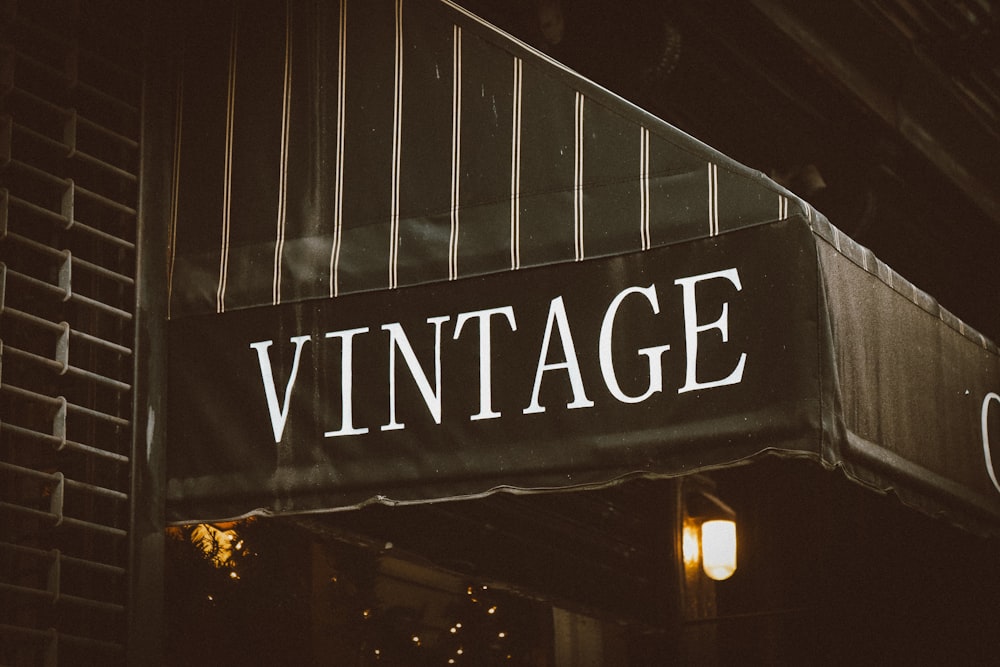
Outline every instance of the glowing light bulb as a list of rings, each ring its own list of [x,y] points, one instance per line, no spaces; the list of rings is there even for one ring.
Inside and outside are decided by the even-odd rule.
[[[708,577],[715,580],[724,580],[730,578],[737,568],[737,557],[736,526],[734,521],[728,520],[713,520],[702,523],[701,534],[701,545],[703,569]]]

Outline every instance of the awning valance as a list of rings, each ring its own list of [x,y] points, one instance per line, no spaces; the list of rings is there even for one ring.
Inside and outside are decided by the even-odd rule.
[[[675,476],[742,462],[766,451],[813,458],[880,489],[897,488],[907,501],[989,530],[1000,527],[1000,489],[990,440],[1000,441],[1000,359],[997,349],[843,235],[808,206],[758,173],[741,166],[444,1],[267,5],[256,13],[239,2],[207,20],[188,46],[180,114],[171,279],[168,513],[173,521],[223,519],[252,513],[328,511],[371,502],[428,502],[509,490],[536,491],[600,486],[633,476]]]

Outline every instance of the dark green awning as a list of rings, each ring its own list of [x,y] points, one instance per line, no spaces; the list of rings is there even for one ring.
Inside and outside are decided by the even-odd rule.
[[[1000,359],[996,346],[970,330],[790,193],[445,1],[386,1],[316,6],[206,8],[202,31],[186,44],[171,255],[169,516],[178,522],[267,513],[329,511],[371,502],[432,502],[505,490],[542,491],[600,486],[636,476],[676,476],[741,462],[766,452],[813,458],[877,489],[896,489],[907,502],[986,531],[1000,530],[1000,490],[990,440],[1000,442]]]

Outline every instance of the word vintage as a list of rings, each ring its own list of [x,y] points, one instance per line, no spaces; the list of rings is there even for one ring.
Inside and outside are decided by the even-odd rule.
[[[417,388],[428,413],[438,425],[442,420],[442,352],[445,328],[453,319],[448,314],[425,319],[433,332],[433,358],[422,365],[407,332],[399,321],[380,324],[381,335],[367,326],[327,332],[320,336],[305,334],[290,337],[292,363],[281,390],[272,366],[271,351],[273,339],[249,343],[255,354],[275,443],[281,442],[290,407],[295,398],[300,366],[312,347],[340,342],[340,427],[323,433],[328,438],[367,434],[370,426],[355,424],[354,401],[355,368],[361,367],[355,358],[356,341],[365,336],[383,336],[388,364],[386,391],[387,420],[379,426],[382,432],[406,428],[397,413],[397,367],[400,360]],[[672,283],[681,293],[685,366],[683,383],[677,390],[678,394],[741,383],[747,361],[747,352],[734,351],[732,366],[719,376],[707,379],[699,377],[699,338],[710,331],[725,344],[729,338],[729,301],[721,300],[699,306],[699,285],[722,280],[734,293],[743,290],[737,268],[678,278]],[[572,399],[567,402],[566,409],[583,409],[595,406],[586,387],[570,317],[563,296],[557,296],[549,302],[530,389],[525,391],[522,414],[531,415],[547,411],[542,402],[542,386],[552,374],[562,374],[571,389]],[[612,349],[619,314],[626,301],[634,300],[653,317],[660,315],[660,300],[656,283],[645,286],[630,286],[616,293],[602,313],[596,357],[607,392],[621,404],[640,404],[664,389],[662,356],[672,348],[667,343],[634,350],[644,361],[646,387],[636,394],[623,390]],[[468,416],[471,421],[499,419],[502,413],[494,407],[494,360],[503,360],[504,350],[493,350],[495,326],[518,332],[517,314],[510,305],[457,313],[450,335],[452,340],[478,336],[478,411]]]

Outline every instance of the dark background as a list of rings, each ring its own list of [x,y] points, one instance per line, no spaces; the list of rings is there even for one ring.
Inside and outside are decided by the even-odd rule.
[[[1000,11],[994,2],[907,0],[824,2],[774,0],[685,2],[677,0],[562,0],[538,3],[531,1],[465,0],[461,3],[594,80],[740,162],[776,178],[824,213],[832,222],[964,320],[995,341],[1000,337],[1000,260],[1000,67]],[[564,21],[559,43],[545,37],[537,6],[549,4]],[[811,173],[819,173],[826,187],[819,187]]]

